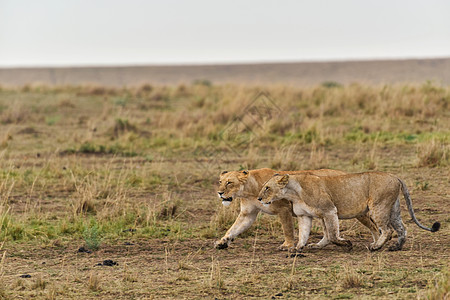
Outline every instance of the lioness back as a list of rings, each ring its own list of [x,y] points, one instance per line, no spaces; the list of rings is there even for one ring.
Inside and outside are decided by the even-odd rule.
[[[368,210],[369,202],[374,201],[381,201],[384,199],[396,199],[400,192],[401,186],[397,178],[391,174],[380,172],[361,172],[363,173],[346,174],[344,175],[320,177],[307,175],[303,176],[297,176],[298,180],[307,184],[302,184],[305,188],[309,187],[309,193],[314,194],[318,191],[322,191],[329,195],[331,200],[336,207],[340,218],[345,219],[354,217],[363,214]]]
[[[264,184],[266,182],[272,177],[276,174],[281,174],[279,175],[288,174],[296,175],[299,174],[307,174],[319,176],[335,176],[344,175],[348,173],[338,170],[328,169],[308,170],[286,171],[278,171],[268,168],[262,168],[260,169],[250,170],[249,172],[251,176],[255,179],[260,189]]]

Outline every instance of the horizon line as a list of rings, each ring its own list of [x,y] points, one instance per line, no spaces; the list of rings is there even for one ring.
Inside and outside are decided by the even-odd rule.
[[[172,63],[168,62],[160,63],[151,62],[107,63],[95,63],[65,64],[56,64],[18,65],[0,65],[0,69],[44,69],[53,68],[57,69],[70,68],[113,68],[136,67],[194,67],[217,66],[228,66],[251,65],[264,65],[287,64],[312,63],[337,63],[366,62],[389,61],[400,61],[423,60],[431,60],[450,59],[450,55],[446,56],[427,56],[419,57],[415,56],[407,57],[384,57],[362,58],[342,58],[320,59],[290,60],[277,60],[239,61],[193,62],[176,62]]]

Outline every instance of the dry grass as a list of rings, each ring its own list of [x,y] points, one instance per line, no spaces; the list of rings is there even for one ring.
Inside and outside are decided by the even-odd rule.
[[[101,282],[99,276],[93,273],[91,273],[89,277],[88,283],[88,289],[93,292],[97,292],[101,291],[101,286],[100,288]]]
[[[299,147],[296,145],[292,145],[287,147],[282,147],[276,150],[271,162],[270,165],[271,168],[277,170],[297,170],[302,169],[303,162],[302,157],[298,154],[300,154]],[[316,156],[312,153],[316,151],[312,149],[311,154],[311,161],[313,160],[317,163]]]
[[[344,289],[359,288],[363,286],[363,281],[361,275],[357,273],[355,269],[349,265],[345,265],[344,267],[344,271],[342,275],[342,286]]]
[[[424,298],[426,299],[433,300],[443,299],[446,300],[450,298],[450,273],[448,270],[444,270],[435,280],[435,283],[431,285]]]
[[[0,267],[1,297],[18,298],[86,298],[95,297],[124,299],[135,298],[268,298],[273,297],[334,298],[409,298],[423,295],[440,275],[448,258],[444,245],[448,244],[448,147],[450,141],[448,105],[450,94],[449,88],[430,85],[380,86],[355,85],[332,87],[328,85],[305,88],[274,86],[266,88],[264,94],[259,87],[226,85],[219,86],[200,83],[194,85],[170,86],[142,86],[128,89],[87,86],[46,87],[33,85],[0,91],[0,249],[2,257]],[[409,235],[404,251],[397,253],[370,254],[366,247],[371,238],[367,230],[353,221],[341,221],[342,233],[352,239],[355,246],[350,254],[334,246],[293,259],[275,249],[284,241],[278,218],[260,214],[253,226],[233,242],[227,251],[217,252],[212,245],[233,223],[239,212],[239,198],[226,209],[218,200],[215,192],[218,174],[222,170],[252,169],[262,167],[291,170],[327,167],[353,172],[374,169],[391,172],[404,179],[410,189],[418,218],[426,225],[436,220],[442,222],[441,235],[424,232],[405,220]],[[310,241],[317,242],[321,234],[319,223],[315,221]],[[115,268],[93,265],[109,258],[120,263]],[[91,253],[78,252],[79,247],[89,244],[98,250]],[[270,104],[254,97],[267,94],[275,103]],[[29,279],[17,277],[25,273],[40,274]]]
[[[433,139],[432,141],[424,144],[419,145],[417,150],[418,162],[418,167],[430,167],[443,166],[447,166],[450,160],[449,153],[450,145],[442,143]]]
[[[41,275],[37,275],[34,281],[31,286],[31,289],[37,289],[44,290],[46,287],[48,283],[47,281],[43,279]]]

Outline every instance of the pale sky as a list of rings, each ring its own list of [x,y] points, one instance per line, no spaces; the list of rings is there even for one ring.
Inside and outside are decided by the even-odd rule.
[[[0,0],[0,67],[19,66],[135,65],[146,64],[177,64],[306,61],[365,59],[450,57],[450,0],[388,0],[366,1],[358,0],[302,1],[234,0],[228,1],[198,0],[182,1],[169,0],[153,1],[131,0]]]

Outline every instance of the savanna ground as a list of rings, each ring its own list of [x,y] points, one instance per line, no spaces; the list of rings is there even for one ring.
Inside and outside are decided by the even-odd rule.
[[[421,85],[367,86],[355,84],[343,86],[330,82],[312,88],[295,88],[283,86],[261,87],[226,85],[214,86],[205,80],[191,85],[169,86],[144,85],[134,88],[111,88],[86,86],[2,88],[0,95],[0,299],[84,299],[100,297],[105,299],[224,298],[326,298],[339,299],[362,298],[446,298],[449,292],[450,214],[449,198],[450,88],[426,83]],[[410,189],[417,218],[427,227],[437,220],[443,225],[438,233],[425,232],[411,222],[402,198],[402,216],[408,231],[408,239],[401,252],[368,252],[371,235],[354,220],[341,221],[342,235],[352,240],[354,247],[350,252],[332,245],[322,250],[306,250],[303,257],[289,257],[276,249],[284,241],[277,217],[260,215],[254,225],[226,250],[215,250],[212,245],[232,224],[239,210],[238,200],[229,208],[223,208],[215,193],[219,170],[253,169],[262,167],[291,170],[327,167],[351,172],[374,170],[391,172],[404,179]],[[310,242],[317,242],[322,234],[319,223],[315,221]],[[96,265],[105,260],[113,260],[117,266]],[[92,253],[78,252],[80,246]]]

